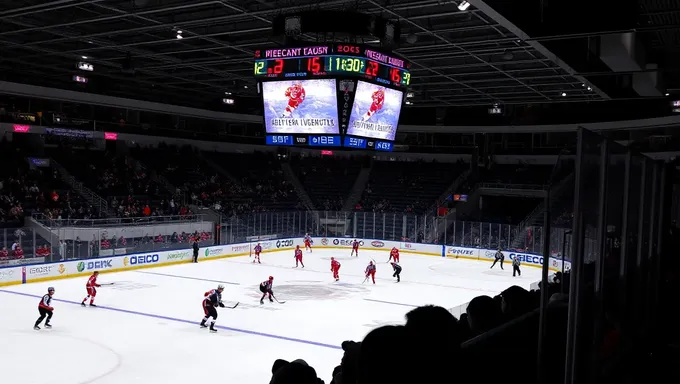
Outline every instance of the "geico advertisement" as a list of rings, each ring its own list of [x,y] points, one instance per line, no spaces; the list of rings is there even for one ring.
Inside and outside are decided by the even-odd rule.
[[[125,266],[146,265],[158,263],[160,260],[159,254],[149,254],[147,255],[141,255],[127,256],[123,258],[123,265]]]
[[[507,256],[512,260],[513,260],[517,257],[521,262],[525,263],[542,265],[543,261],[543,257],[538,255],[525,254],[517,253],[511,253]]]

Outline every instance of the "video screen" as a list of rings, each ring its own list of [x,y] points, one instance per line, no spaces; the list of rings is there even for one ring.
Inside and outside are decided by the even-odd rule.
[[[316,79],[312,80],[298,80],[263,82],[262,87],[264,106],[265,127],[268,134],[339,134],[336,81],[332,79]]]
[[[397,128],[403,99],[403,92],[387,88],[362,81],[358,81],[353,105],[347,129],[347,134],[357,136],[393,141],[395,138]]]

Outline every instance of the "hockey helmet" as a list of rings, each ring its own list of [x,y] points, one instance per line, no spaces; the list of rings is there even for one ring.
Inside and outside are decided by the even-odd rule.
[[[273,276],[269,276],[269,280],[272,281],[274,279]]]
[[[224,288],[224,285],[220,284],[221,285],[218,285],[217,289],[220,290],[224,290],[225,286]]]
[[[48,292],[54,292],[55,290],[55,288],[53,287],[49,287],[48,290]]]

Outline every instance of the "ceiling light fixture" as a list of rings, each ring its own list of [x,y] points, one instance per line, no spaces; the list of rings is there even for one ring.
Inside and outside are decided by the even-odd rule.
[[[459,3],[458,8],[460,11],[465,11],[469,8],[471,4],[467,1],[461,1],[463,2]]]
[[[562,97],[566,97],[567,96],[566,92],[562,92],[561,95]]]
[[[181,34],[177,34],[176,37],[178,39],[183,39],[183,36]]]

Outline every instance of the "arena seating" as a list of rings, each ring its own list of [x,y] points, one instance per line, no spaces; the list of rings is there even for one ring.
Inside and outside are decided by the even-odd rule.
[[[342,209],[344,202],[353,186],[360,171],[362,163],[360,159],[347,158],[309,157],[293,157],[291,160],[291,166],[299,180],[301,181],[314,204],[317,210],[334,211]]]
[[[230,190],[230,198],[222,203],[228,204],[228,211],[235,213],[247,213],[267,211],[289,211],[298,208],[299,199],[293,188],[286,179],[284,175],[276,155],[268,153],[261,153],[241,154],[214,152],[203,152],[205,157],[217,164],[227,172],[235,179]]]
[[[486,183],[513,184],[538,185],[543,185],[547,184],[554,166],[552,165],[535,165],[519,164],[515,165],[499,164],[492,164],[491,168],[482,170],[481,180]]]
[[[464,164],[428,162],[396,162],[376,161],[373,166],[369,183],[364,192],[361,204],[361,210],[380,212],[390,212],[429,213],[433,210],[436,201],[459,175],[468,167]]]

